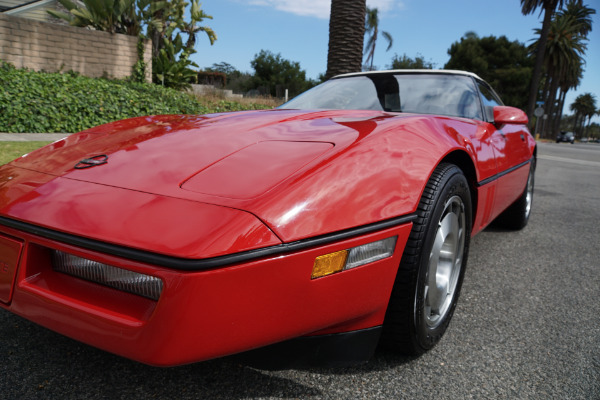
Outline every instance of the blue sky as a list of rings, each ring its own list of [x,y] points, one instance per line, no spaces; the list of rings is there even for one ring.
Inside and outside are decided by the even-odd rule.
[[[262,49],[281,54],[283,58],[299,62],[309,78],[315,78],[326,70],[330,0],[201,0],[203,10],[214,18],[203,22],[215,30],[218,39],[212,47],[206,37],[199,37],[193,59],[201,68],[210,67],[213,63],[226,62],[241,71],[253,72],[249,62]],[[367,0],[367,6],[379,8],[380,29],[389,32],[394,39],[392,48],[386,53],[387,44],[382,38],[378,41],[374,64],[380,69],[387,69],[394,54],[406,54],[412,58],[420,54],[438,68],[442,68],[449,58],[447,50],[468,31],[473,31],[481,37],[492,35],[499,36],[529,44],[534,35],[533,29],[541,26],[541,18],[538,14],[526,16],[521,15],[520,0]],[[600,107],[600,17],[597,13],[593,18],[593,30],[589,35],[588,49],[585,58],[587,62],[582,82],[578,89],[569,91],[566,104],[570,105],[578,94],[589,92],[594,94]],[[585,0],[586,4],[600,12],[600,0]]]

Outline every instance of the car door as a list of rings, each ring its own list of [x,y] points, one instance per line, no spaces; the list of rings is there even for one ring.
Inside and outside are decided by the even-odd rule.
[[[500,99],[484,81],[477,81],[479,91],[485,114],[486,128],[490,133],[490,140],[496,161],[496,188],[493,209],[491,216],[492,220],[514,202],[522,193],[525,188],[529,171],[529,161],[531,157],[527,138],[529,134],[525,125],[507,124],[499,126],[493,122],[493,107],[502,105]]]

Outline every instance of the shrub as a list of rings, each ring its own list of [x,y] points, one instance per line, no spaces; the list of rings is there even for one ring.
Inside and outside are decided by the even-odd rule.
[[[270,108],[256,104],[242,104],[226,101],[203,103],[191,94],[180,92],[154,84],[96,78],[88,78],[72,72],[64,73],[55,73],[35,72],[23,69],[17,69],[9,64],[0,61],[0,132],[20,133],[25,132],[39,133],[46,132],[59,132],[70,133],[80,131],[94,126],[122,119],[139,116],[163,114],[199,114],[247,109]]]

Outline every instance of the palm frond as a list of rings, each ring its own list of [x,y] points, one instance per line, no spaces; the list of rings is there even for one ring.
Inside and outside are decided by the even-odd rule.
[[[386,40],[388,42],[388,46],[385,51],[389,51],[391,48],[393,44],[393,39],[390,33],[386,32],[387,31],[382,31],[382,35]]]

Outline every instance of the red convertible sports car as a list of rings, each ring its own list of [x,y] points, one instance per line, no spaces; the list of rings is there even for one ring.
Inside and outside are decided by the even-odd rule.
[[[0,167],[0,307],[57,332],[121,356],[152,365],[170,366],[241,353],[263,360],[337,364],[368,360],[378,343],[400,353],[419,354],[433,347],[447,329],[458,298],[467,261],[470,237],[496,219],[515,230],[526,226],[531,210],[537,144],[526,128],[527,118],[521,110],[504,106],[491,87],[474,74],[454,71],[383,71],[342,75],[325,82],[274,110],[200,115],[176,115],[141,117],[108,124],[77,133]]]

